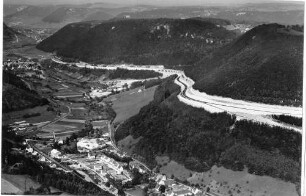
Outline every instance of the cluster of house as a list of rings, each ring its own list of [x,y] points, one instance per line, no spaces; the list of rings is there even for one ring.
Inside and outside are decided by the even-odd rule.
[[[239,32],[244,33],[252,29],[253,27],[251,25],[245,24],[233,24],[224,26],[227,30],[232,30],[230,31],[236,30],[241,31]]]
[[[149,191],[153,192],[157,192],[156,193],[160,192],[162,188],[160,187],[164,187],[164,194],[168,196],[201,196],[205,195],[205,193],[199,189],[184,185],[184,184],[177,183],[174,179],[168,179],[165,175],[159,174],[155,176],[154,176],[153,180],[156,181],[157,184],[155,188]]]
[[[84,152],[88,152],[99,149],[102,149],[108,146],[107,141],[103,138],[81,138],[77,143],[77,150],[82,153]]]
[[[19,122],[15,122],[11,124],[9,124],[9,128],[11,128],[8,130],[16,132],[18,135],[18,132],[23,131],[25,131],[29,126],[30,128],[31,124],[26,122],[27,121],[17,121]]]
[[[31,154],[33,156],[37,156],[39,162],[42,162],[46,164],[51,168],[52,168],[66,172],[71,172],[72,170],[67,169],[63,169],[63,167],[59,167],[53,162],[45,156],[40,153],[30,146],[27,146],[26,150],[25,148],[25,152]],[[46,155],[47,155],[52,158],[59,158],[57,159],[65,158],[65,155],[61,155],[61,154],[58,150],[54,149],[53,149],[50,151],[49,149]],[[46,153],[45,151],[44,153]]]
[[[43,77],[43,72],[42,72],[40,64],[37,62],[35,62],[30,59],[25,59],[19,58],[15,60],[11,59],[7,59],[3,64],[3,68],[4,70],[17,71],[24,71],[20,73],[17,74],[20,76],[26,77],[26,76],[30,77],[34,75],[38,77],[44,78]]]
[[[109,180],[121,181],[123,184],[132,180],[131,175],[130,173],[126,171],[123,167],[127,165],[117,162],[111,158],[108,157],[104,155],[99,155],[89,152],[86,157],[72,158],[69,161],[69,167],[75,170],[75,171],[82,172],[86,175],[88,175],[91,179],[95,179],[95,183],[97,183],[100,187],[109,191],[117,195],[117,191],[118,191],[114,186],[110,184],[110,186],[106,188],[106,183],[111,181]]]
[[[109,86],[108,87],[106,91],[107,92],[111,92],[111,93],[115,92],[119,92],[125,90],[129,87],[131,83],[135,81],[136,80],[105,80],[107,81],[103,81],[102,84]]]
[[[92,152],[95,150],[103,149],[103,151],[111,153],[119,157],[124,158],[126,155],[121,154],[114,150],[108,148],[106,149],[109,145],[109,141],[103,138],[81,138],[77,143],[77,147],[78,151],[82,153],[87,152],[87,156],[85,160],[80,159],[70,166],[75,169],[81,169],[88,168],[98,173],[102,179],[107,180],[106,176],[110,176],[112,178],[117,180],[121,180],[123,183],[127,182],[131,180],[130,174],[123,168],[126,164],[124,163],[118,162],[111,158],[107,156]]]
[[[120,158],[128,158],[129,157],[126,153],[117,151],[116,149],[112,148],[103,149],[105,150],[103,151],[114,155]]]
[[[103,89],[96,87],[91,87],[91,93],[90,91],[89,96],[93,98],[98,97],[105,97],[111,94],[112,94],[111,89],[110,91],[107,89]]]
[[[138,70],[145,70],[160,69],[164,69],[164,66],[162,65],[142,65],[124,64],[113,64],[111,65],[101,64],[94,66],[81,62],[79,63],[78,63],[75,65],[79,67],[96,68],[112,70],[115,70],[119,68],[121,69]]]
[[[114,93],[123,91],[128,89],[134,81],[138,81],[136,80],[105,80],[107,81],[103,81],[100,83],[107,86],[107,88],[106,89],[98,87],[91,87],[91,90],[89,94],[89,97],[93,98],[100,97],[106,97]]]

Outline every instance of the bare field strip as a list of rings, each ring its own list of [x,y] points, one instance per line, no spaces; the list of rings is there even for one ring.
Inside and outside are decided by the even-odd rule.
[[[56,122],[58,123],[51,124],[47,126],[42,128],[42,131],[49,133],[49,132],[53,133],[51,132],[64,132],[70,130],[80,130],[82,129],[84,125],[79,123],[72,123],[66,122],[68,123],[62,122]]]
[[[106,123],[109,121],[103,120],[99,121],[92,121],[92,125],[95,126],[105,126],[109,123]]]
[[[85,120],[75,119],[69,119],[65,118],[57,122],[63,122],[68,123],[66,122],[77,123],[85,123]]]

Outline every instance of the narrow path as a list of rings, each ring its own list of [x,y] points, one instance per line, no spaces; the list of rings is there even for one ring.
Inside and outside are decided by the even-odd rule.
[[[19,39],[17,35],[15,33],[16,43],[20,42],[19,41]]]
[[[42,128],[46,126],[50,125],[62,120],[71,114],[71,110],[70,106],[66,106],[68,109],[69,110],[68,113],[65,114],[58,118],[57,118],[50,122],[42,125],[43,126],[38,126],[36,127]]]

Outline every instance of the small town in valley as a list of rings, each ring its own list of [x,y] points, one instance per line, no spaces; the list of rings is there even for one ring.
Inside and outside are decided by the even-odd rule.
[[[148,90],[141,86],[131,90],[133,83],[145,80],[109,80],[105,78],[85,78],[80,75],[73,75],[68,71],[58,68],[54,70],[47,70],[45,64],[25,58],[10,58],[5,62],[4,70],[14,70],[25,82],[35,75],[37,82],[47,81],[39,91],[49,96],[48,101],[53,105],[45,109],[53,114],[43,122],[39,118],[42,114],[33,110],[28,113],[16,114],[12,113],[7,120],[8,124],[8,133],[22,136],[24,140],[19,148],[13,148],[12,154],[19,154],[33,160],[55,172],[59,172],[67,175],[70,174],[83,181],[93,184],[100,189],[114,195],[132,195],[136,194],[158,195],[162,194],[171,196],[196,195],[216,195],[210,188],[202,189],[189,186],[178,180],[157,172],[138,160],[136,156],[127,153],[117,147],[114,141],[114,133],[120,124],[112,122],[113,118],[109,111],[111,102],[105,101],[108,97],[131,91],[136,94]],[[155,70],[163,73],[160,78],[154,77],[146,80],[160,80],[176,73],[174,70],[165,70],[163,66],[154,66],[114,65],[110,66],[100,65],[99,69],[110,70],[122,69],[137,70]],[[94,84],[86,90],[80,88],[76,82],[80,79]],[[8,168],[9,173],[13,173],[21,169],[23,162],[19,162]],[[54,57],[49,63],[73,67],[73,64],[66,64],[58,58]],[[91,65],[77,62],[74,66],[80,69],[92,69]],[[95,111],[92,107],[99,107],[101,111]],[[7,138],[6,142],[14,142]],[[29,87],[38,88],[33,86]]]

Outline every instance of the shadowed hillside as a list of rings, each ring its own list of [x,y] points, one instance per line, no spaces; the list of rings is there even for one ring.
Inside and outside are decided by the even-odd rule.
[[[28,45],[33,45],[36,43],[34,39],[31,38],[26,36],[23,34],[18,32],[16,29],[9,27],[4,23],[3,24],[3,43],[4,49],[12,48],[17,47],[22,47]]]
[[[57,52],[57,54],[65,57],[76,58],[89,62],[99,62],[108,63],[125,62],[137,64],[163,64],[167,65],[192,64],[204,57],[207,53],[216,48],[233,39],[235,34],[215,25],[214,23],[198,19],[188,19],[184,20],[178,19],[153,19],[151,20],[129,20],[104,22],[99,25],[92,25],[89,23],[79,23],[68,25],[56,33],[39,44],[36,48],[50,52]]]
[[[29,89],[25,83],[17,76],[12,73],[7,71],[3,71],[3,98],[2,105],[4,114],[6,112],[8,112],[18,110],[20,110],[31,107],[48,104],[47,100],[43,98],[34,91]]]
[[[20,34],[9,27],[4,23],[3,24],[3,41],[13,41],[15,39],[15,35],[18,34]]]
[[[202,59],[192,69],[186,70],[187,74],[196,80],[195,88],[208,93],[223,96],[260,102],[301,106],[302,100],[303,47],[303,33],[296,27],[287,27],[276,24],[270,24],[268,25],[261,25],[246,33],[230,44],[214,52],[211,57]]]
[[[278,178],[298,184],[300,180],[301,135],[301,134],[290,130],[278,127],[274,127],[244,120],[236,121],[236,118],[226,113],[216,113],[212,114],[202,109],[196,108],[186,105],[178,100],[179,86],[173,83],[174,76],[158,87],[155,92],[154,99],[150,104],[142,108],[138,114],[130,118],[119,127],[115,133],[115,138],[117,142],[127,137],[133,137],[136,142],[127,147],[134,153],[140,155],[152,167],[156,166],[155,156],[165,155],[182,164],[189,169],[200,172],[207,171],[214,165],[224,166],[235,171],[242,171],[246,166],[249,173],[259,175],[267,175],[273,177]]]

